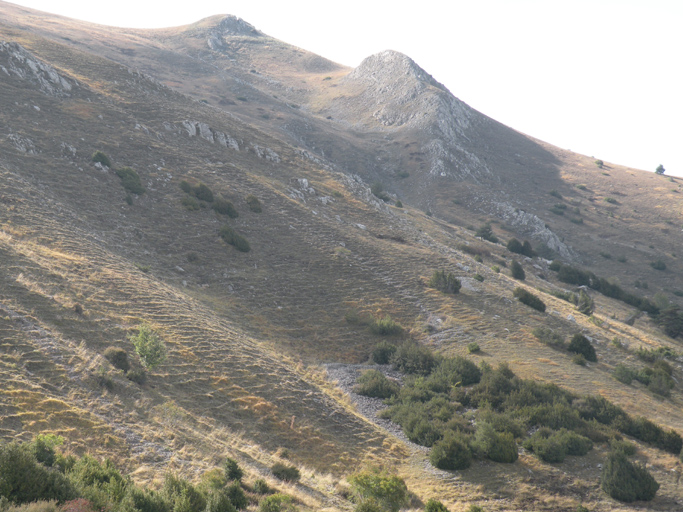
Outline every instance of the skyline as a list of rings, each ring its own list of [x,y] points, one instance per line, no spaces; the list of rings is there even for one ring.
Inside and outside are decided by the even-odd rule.
[[[683,75],[678,70],[683,40],[678,24],[683,20],[683,3],[672,1],[566,1],[510,0],[455,1],[444,7],[434,0],[421,1],[419,10],[399,9],[392,1],[360,2],[352,0],[333,6],[307,0],[295,0],[285,3],[267,0],[246,2],[202,0],[169,9],[160,8],[160,2],[143,3],[121,0],[114,5],[101,5],[75,0],[16,0],[12,3],[100,24],[141,28],[157,28],[189,24],[215,14],[235,14],[266,34],[353,68],[364,58],[388,48],[405,53],[462,101],[484,114],[516,130],[560,147],[609,162],[653,172],[662,163],[668,175],[683,176],[683,153],[677,148],[683,138],[680,120],[683,116]]]

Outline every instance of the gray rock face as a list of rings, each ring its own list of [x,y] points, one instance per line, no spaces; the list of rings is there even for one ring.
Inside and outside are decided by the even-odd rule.
[[[34,56],[22,46],[12,42],[0,41],[0,71],[9,76],[15,76],[36,85],[43,94],[58,97],[68,97],[73,88],[77,85],[76,81],[63,76],[52,67]]]
[[[207,124],[202,122],[186,120],[182,122],[182,126],[190,137],[198,136],[212,143],[216,143],[223,146],[239,151],[239,145],[237,141],[228,134],[212,128]]]
[[[406,130],[420,132],[421,150],[429,157],[429,177],[433,179],[450,176],[459,180],[467,178],[476,180],[492,174],[486,163],[481,161],[468,146],[476,134],[472,132],[473,126],[487,123],[489,119],[477,112],[455,97],[441,84],[408,57],[396,51],[384,51],[366,59],[343,80],[360,93],[354,96],[336,100],[334,117],[351,121],[356,128],[386,131]]]
[[[578,256],[572,248],[561,241],[559,237],[547,227],[544,221],[534,214],[515,208],[508,203],[496,203],[497,212],[497,216],[516,228],[519,232],[544,243],[551,249],[556,252],[564,259],[570,261],[579,261]]]

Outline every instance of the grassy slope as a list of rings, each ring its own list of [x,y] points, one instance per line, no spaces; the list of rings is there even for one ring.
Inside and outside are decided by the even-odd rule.
[[[606,322],[599,328],[559,299],[544,296],[550,312],[542,316],[511,300],[511,291],[518,283],[488,268],[509,255],[501,247],[479,242],[494,254],[481,265],[453,247],[474,240],[467,230],[431,219],[416,211],[374,207],[351,183],[303,158],[284,144],[219,111],[166,90],[103,59],[52,44],[19,31],[6,34],[82,82],[71,99],[57,100],[10,81],[1,90],[3,124],[37,143],[38,155],[23,155],[3,139],[2,176],[2,306],[2,436],[6,439],[48,430],[65,435],[74,450],[108,454],[143,479],[158,477],[160,469],[171,467],[193,474],[218,462],[223,454],[237,455],[254,476],[263,472],[277,446],[289,447],[296,463],[340,475],[364,459],[393,460],[422,498],[437,496],[457,508],[456,501],[489,500],[488,509],[570,509],[588,489],[593,499],[613,508],[595,488],[598,455],[553,467],[526,456],[512,468],[480,463],[453,481],[453,475],[426,469],[422,453],[406,446],[356,416],[345,401],[323,378],[315,363],[329,361],[362,361],[377,338],[343,320],[345,312],[354,307],[377,314],[390,314],[411,330],[411,335],[446,354],[463,353],[468,342],[478,341],[488,362],[507,360],[519,375],[558,382],[578,392],[600,393],[634,412],[681,430],[680,385],[669,400],[657,400],[643,388],[623,386],[609,376],[612,366],[631,356],[607,343],[616,336],[629,346],[670,344],[644,319],[631,328],[619,322],[631,312],[613,301],[598,299],[597,316]],[[114,391],[104,393],[95,380],[105,347],[119,344],[132,351],[127,335],[142,319],[151,322],[169,344],[171,356],[143,389],[114,374]],[[200,179],[235,202],[241,217],[229,223],[247,236],[254,250],[245,255],[225,246],[217,237],[218,227],[227,221],[206,210],[191,213],[182,208],[179,180],[189,175]],[[541,345],[530,333],[536,325],[548,325],[569,335],[580,329],[596,338],[600,363],[584,369],[571,364],[569,357]],[[163,128],[195,118],[227,132],[245,143],[270,147],[280,154],[282,164],[269,163],[246,151],[235,152]],[[117,176],[93,169],[88,156],[102,148],[119,165],[133,165],[149,191],[128,207]],[[435,268],[451,268],[464,278],[479,272],[487,278],[482,284],[469,279],[461,295],[451,300],[425,287],[426,280]],[[663,487],[653,508],[666,509],[676,495],[675,458],[644,448]],[[305,472],[305,483],[318,491],[300,496],[312,507],[341,505],[323,489],[333,481]],[[597,191],[601,180],[577,166],[565,176]],[[317,192],[302,199],[292,198],[293,178],[307,178]],[[252,192],[265,204],[263,214],[249,213],[243,199]],[[552,286],[539,278],[527,263],[528,285],[544,289]],[[326,206],[317,199],[336,191],[344,195]],[[471,212],[459,211],[461,225],[477,221]],[[63,153],[61,141],[75,146],[76,156]],[[187,262],[188,251],[200,254],[197,263]],[[72,311],[76,302],[85,308],[82,316]],[[604,229],[596,212],[593,230]],[[425,330],[438,317],[437,333]],[[134,129],[136,123],[147,126],[151,134]],[[385,236],[402,237],[403,244]]]

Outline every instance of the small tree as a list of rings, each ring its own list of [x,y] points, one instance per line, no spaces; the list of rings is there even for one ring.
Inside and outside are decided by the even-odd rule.
[[[525,280],[525,273],[520,263],[515,260],[512,260],[510,267],[511,276],[515,279],[520,280]]]
[[[224,467],[225,475],[228,480],[235,481],[241,481],[243,475],[243,471],[235,460],[231,458],[227,458],[225,462]]]
[[[408,503],[408,489],[403,479],[396,475],[390,475],[385,472],[367,470],[351,475],[348,479],[351,486],[353,495],[359,503],[369,500],[373,500],[384,510],[388,512],[396,512]]]
[[[659,164],[655,171],[657,175],[662,175],[665,173],[665,169],[663,165],[661,164]]]
[[[112,167],[112,164],[110,159],[106,154],[99,150],[94,152],[92,156],[92,161],[96,163],[99,163],[107,167]]]
[[[568,347],[568,351],[574,353],[583,355],[587,361],[597,362],[597,356],[594,348],[590,342],[586,337],[579,333],[576,333],[573,337]]]
[[[576,306],[578,311],[583,314],[589,316],[593,313],[594,309],[594,302],[592,298],[583,290],[581,290],[578,297]]]
[[[487,222],[478,228],[475,234],[478,237],[496,244],[499,241],[492,231],[491,224]]]
[[[637,500],[648,501],[653,499],[659,487],[658,483],[645,467],[630,462],[625,454],[621,451],[616,451],[609,454],[601,475],[601,488],[611,497],[622,502],[632,502]]]
[[[137,334],[128,336],[130,340],[133,344],[143,366],[150,370],[154,368],[165,361],[166,357],[166,349],[165,344],[146,322],[139,326]]]
[[[448,273],[444,270],[440,271],[435,271],[429,281],[427,285],[444,293],[453,294],[459,293],[461,286],[460,280],[452,273]]]

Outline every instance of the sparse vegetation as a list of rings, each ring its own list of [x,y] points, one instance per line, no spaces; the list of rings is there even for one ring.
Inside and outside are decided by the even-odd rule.
[[[128,358],[127,352],[123,349],[119,347],[108,347],[104,353],[104,357],[116,368],[123,371],[125,374],[130,368],[130,364]]]
[[[498,239],[493,233],[491,226],[491,224],[487,222],[479,227],[476,231],[475,236],[483,239],[493,243],[498,243]]]
[[[451,294],[458,294],[461,288],[461,281],[452,273],[448,273],[444,270],[439,271],[435,271],[429,281],[427,285],[444,293]]]
[[[231,245],[241,252],[249,252],[251,248],[249,243],[246,238],[239,234],[231,227],[225,224],[220,230],[220,237],[229,245]]]
[[[660,259],[657,260],[652,262],[651,261],[650,265],[653,269],[657,270],[662,271],[666,270],[667,267],[665,263]]]
[[[253,195],[247,195],[246,200],[247,204],[250,210],[251,211],[255,213],[261,213],[262,211],[262,207],[261,203],[257,197]]]
[[[544,302],[539,298],[535,295],[521,287],[517,287],[513,292],[513,296],[519,300],[520,302],[541,312],[545,312],[546,306]]]
[[[96,150],[92,156],[91,160],[95,163],[99,163],[105,166],[110,168],[112,167],[112,163],[110,159],[106,154],[101,151]]]
[[[116,170],[116,174],[118,175],[125,190],[132,194],[141,195],[145,193],[145,189],[142,185],[139,175],[136,171],[129,167],[123,167]]]
[[[271,467],[271,471],[275,477],[281,480],[288,482],[297,482],[300,478],[300,472],[297,467],[292,465],[288,465],[278,462],[277,462]]]

